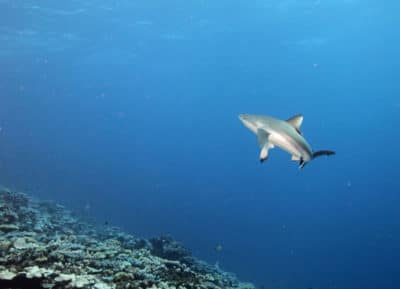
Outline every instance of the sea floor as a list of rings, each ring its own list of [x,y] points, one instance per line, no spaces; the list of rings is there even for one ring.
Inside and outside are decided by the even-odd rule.
[[[193,257],[188,249],[170,237],[163,236],[150,239],[138,238],[124,232],[118,228],[109,226],[98,226],[75,216],[63,206],[51,202],[38,200],[26,194],[3,188],[0,191],[0,288],[28,289],[53,288],[94,288],[98,289],[159,288],[207,288],[211,289],[226,288],[254,289],[253,284],[240,282],[234,274],[228,273]]]

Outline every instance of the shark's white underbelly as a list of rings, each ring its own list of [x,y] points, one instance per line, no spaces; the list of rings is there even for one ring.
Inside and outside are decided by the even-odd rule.
[[[306,149],[305,147],[303,148],[298,141],[285,134],[271,132],[270,136],[269,137],[269,141],[273,144],[287,152],[293,156],[294,156],[305,161],[309,161],[311,158],[311,152]]]

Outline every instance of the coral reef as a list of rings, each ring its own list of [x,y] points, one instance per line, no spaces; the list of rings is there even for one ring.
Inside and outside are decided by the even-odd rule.
[[[201,289],[233,288],[254,289],[251,283],[241,283],[234,275],[227,273],[194,258],[189,251],[170,237],[160,237],[147,240],[134,237],[114,227],[104,227],[100,228],[76,218],[62,206],[49,202],[38,201],[22,193],[12,191],[2,188],[0,192],[0,288],[34,289],[49,288],[83,288],[106,289],[152,288]]]

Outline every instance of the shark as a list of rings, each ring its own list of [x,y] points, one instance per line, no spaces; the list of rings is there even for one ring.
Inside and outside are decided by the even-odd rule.
[[[261,149],[259,159],[260,157],[260,162],[264,162],[269,157],[269,150],[275,147],[275,146],[280,148],[292,155],[292,161],[298,161],[300,169],[304,167],[307,163],[316,158],[324,155],[328,156],[336,154],[335,152],[330,150],[325,150],[313,151],[310,145],[303,136],[301,131],[301,127],[303,120],[303,115],[301,114],[296,115],[286,120],[283,120],[268,116],[261,115],[241,114],[240,113],[239,118],[248,129],[257,135],[258,143]]]

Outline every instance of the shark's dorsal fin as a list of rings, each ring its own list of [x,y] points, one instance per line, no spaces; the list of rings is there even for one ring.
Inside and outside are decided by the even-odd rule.
[[[288,123],[295,128],[298,133],[301,134],[301,130],[300,128],[303,121],[303,115],[299,114],[299,115],[294,116],[287,120]]]

